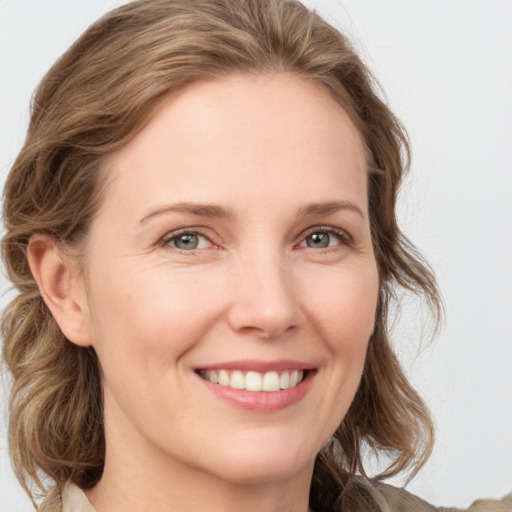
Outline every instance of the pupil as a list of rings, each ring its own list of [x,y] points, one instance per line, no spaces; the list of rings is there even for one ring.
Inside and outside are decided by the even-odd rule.
[[[308,237],[310,242],[309,246],[311,247],[322,248],[328,247],[329,241],[329,235],[325,233],[314,233]]]
[[[191,235],[183,235],[176,239],[175,244],[177,248],[182,249],[189,250],[197,248],[198,244],[198,239],[197,235],[189,234]]]

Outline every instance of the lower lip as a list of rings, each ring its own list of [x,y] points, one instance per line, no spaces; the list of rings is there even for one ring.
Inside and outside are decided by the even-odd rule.
[[[274,392],[238,390],[227,386],[222,386],[218,384],[214,384],[198,375],[198,377],[203,383],[213,394],[237,407],[248,410],[258,412],[275,412],[286,408],[300,401],[307,393],[316,372],[309,370],[303,380],[295,387]]]

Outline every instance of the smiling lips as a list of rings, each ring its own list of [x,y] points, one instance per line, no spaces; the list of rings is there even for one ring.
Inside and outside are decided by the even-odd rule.
[[[304,377],[304,371],[296,369],[291,370],[261,372],[253,371],[249,371],[245,372],[240,370],[217,369],[219,370],[200,370],[199,375],[204,379],[214,384],[239,390],[245,390],[253,392],[275,392],[292,388],[301,383]]]
[[[252,361],[230,361],[232,362],[218,364],[196,369],[195,373],[211,393],[234,406],[251,411],[267,413],[276,411],[286,408],[299,401],[308,393],[317,371],[312,365],[295,361],[276,361],[272,362]]]

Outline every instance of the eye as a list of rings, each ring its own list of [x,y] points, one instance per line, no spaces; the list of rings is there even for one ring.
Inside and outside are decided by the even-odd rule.
[[[195,231],[182,231],[178,232],[174,232],[167,235],[161,240],[160,245],[164,247],[168,247],[177,249],[181,251],[191,251],[199,249],[204,249],[213,246],[212,242],[204,235]]]
[[[350,242],[350,238],[348,234],[341,230],[333,228],[315,228],[306,233],[305,237],[299,247],[307,247],[313,249],[323,249],[340,246],[341,245],[348,245]]]

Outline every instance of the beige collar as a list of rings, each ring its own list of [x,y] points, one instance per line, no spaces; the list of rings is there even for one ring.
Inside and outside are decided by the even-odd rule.
[[[78,486],[71,484],[67,484],[62,491],[62,503],[63,505],[62,512],[95,512],[95,510],[90,503],[87,498],[85,494]]]

